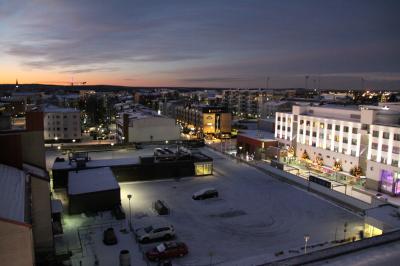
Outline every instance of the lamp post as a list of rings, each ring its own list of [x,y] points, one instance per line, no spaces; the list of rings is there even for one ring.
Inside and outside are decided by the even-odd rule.
[[[310,236],[308,235],[304,235],[305,244],[304,251],[305,255],[307,252],[307,243],[310,238]]]
[[[114,150],[113,149],[114,143],[111,143],[112,155],[112,160],[114,157]]]
[[[130,203],[132,196],[131,194],[128,194],[127,197],[129,201],[129,227],[132,232],[132,228],[131,215],[131,203]]]

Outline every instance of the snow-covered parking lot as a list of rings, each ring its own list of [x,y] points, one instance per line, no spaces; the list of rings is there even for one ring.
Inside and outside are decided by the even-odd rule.
[[[290,254],[297,252],[305,252],[300,248],[304,246],[304,235],[310,235],[308,246],[329,242],[344,237],[344,222],[348,223],[346,236],[352,236],[362,229],[363,219],[316,196],[276,180],[245,164],[236,162],[204,148],[205,153],[214,158],[214,176],[209,176],[183,179],[179,181],[168,180],[145,182],[121,183],[121,199],[128,217],[129,214],[127,194],[133,194],[131,202],[133,224],[135,228],[153,224],[167,223],[174,225],[177,236],[177,240],[185,242],[189,248],[189,255],[174,261],[176,265],[209,265],[211,260],[213,264],[222,265],[249,265],[279,258],[274,254],[283,250],[285,255],[291,250]],[[191,199],[193,193],[205,187],[215,187],[219,192],[220,198],[201,201],[195,201]],[[171,214],[167,216],[159,216],[152,210],[152,203],[158,199],[164,200],[171,209]],[[150,248],[153,244],[143,245],[143,250]],[[307,250],[314,250],[310,246]]]

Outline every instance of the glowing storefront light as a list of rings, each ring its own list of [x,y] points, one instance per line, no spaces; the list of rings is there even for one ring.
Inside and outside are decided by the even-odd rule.
[[[371,237],[375,236],[382,235],[383,231],[382,230],[378,228],[373,226],[366,223],[364,227],[364,236],[367,237]]]

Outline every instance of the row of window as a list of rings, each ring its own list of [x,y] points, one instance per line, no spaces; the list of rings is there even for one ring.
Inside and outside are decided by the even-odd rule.
[[[387,158],[385,157],[381,157],[381,161],[379,162],[377,161],[377,157],[376,155],[372,155],[371,157],[371,161],[374,161],[380,163],[387,164]],[[392,159],[391,166],[393,166],[397,167],[399,162],[398,160]]]
[[[347,144],[349,141],[347,137],[343,137],[342,142]],[[351,145],[356,145],[358,140],[353,138],[351,143],[353,144]],[[324,133],[320,133],[319,136],[320,139],[324,139],[325,135]],[[339,142],[339,136],[337,135],[335,135],[334,140],[337,142]],[[310,136],[310,131],[308,130],[307,129],[305,135],[308,136]],[[313,132],[312,135],[313,137],[317,137],[317,133],[315,132]],[[328,140],[331,140],[331,134],[328,134],[327,137]],[[300,134],[303,134],[303,129],[300,129]]]
[[[286,122],[286,117],[282,117],[282,122]],[[278,121],[281,121],[281,117],[279,115],[277,118]],[[289,116],[288,121],[288,123],[291,123],[291,119]]]
[[[382,137],[384,139],[389,139],[390,137],[390,133],[388,132],[383,132]],[[395,135],[394,133],[394,140],[396,141],[400,141],[400,134],[396,133]],[[379,131],[374,130],[372,134],[374,138],[375,137],[379,137]]]
[[[60,128],[58,127],[56,128],[50,128],[47,130],[52,131],[60,131]],[[77,128],[73,128],[74,132],[75,131],[79,130]],[[64,131],[68,131],[68,128],[64,128]]]
[[[287,127],[287,131],[290,132],[291,131],[291,127]],[[280,130],[281,129],[280,125],[277,125],[277,129]],[[284,126],[282,126],[282,130],[286,130],[286,127]]]
[[[53,136],[51,136],[50,132],[48,135],[49,138],[53,137],[54,137],[54,138],[59,136],[57,134],[53,134]],[[68,136],[70,135],[66,134],[65,133],[64,138],[68,139],[70,137]],[[74,137],[77,137],[77,134],[73,134]]]
[[[62,116],[58,115],[51,115],[53,116],[48,115],[48,119],[53,118],[53,119],[56,118],[58,119]],[[63,115],[64,120],[66,117],[67,119],[67,115]],[[77,118],[77,115],[74,115],[71,117],[76,118]]]

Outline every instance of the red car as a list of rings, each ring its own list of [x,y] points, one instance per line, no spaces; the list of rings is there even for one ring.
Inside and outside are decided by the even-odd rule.
[[[188,249],[185,243],[181,242],[165,242],[161,244],[146,252],[146,257],[151,261],[157,261],[170,258],[181,257],[187,254],[188,254]]]

